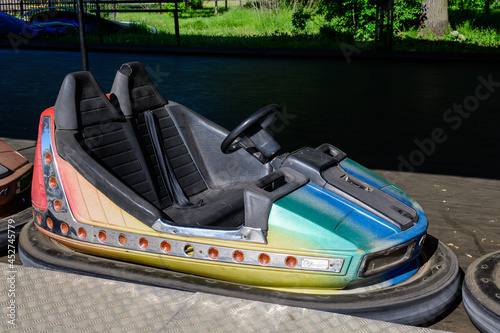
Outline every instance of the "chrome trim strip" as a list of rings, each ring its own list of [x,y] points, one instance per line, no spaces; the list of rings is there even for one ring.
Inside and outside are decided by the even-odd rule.
[[[188,258],[214,262],[256,266],[270,268],[280,268],[293,270],[327,272],[344,275],[347,268],[344,264],[350,262],[350,256],[324,257],[318,257],[262,251],[241,249],[195,242],[175,240],[159,237],[141,235],[107,228],[94,227],[73,220],[59,221],[54,217],[52,229],[47,226],[46,220],[50,212],[44,212],[35,208],[35,212],[42,216],[42,223],[37,225],[50,232],[67,238],[92,244],[106,245],[112,247],[145,252],[152,254],[161,254],[163,258],[173,257]],[[288,267],[285,260],[289,257],[296,258],[296,267]],[[261,254],[269,256],[269,263],[263,264],[258,260]],[[66,235],[61,232],[60,226],[64,221],[68,226],[69,231]],[[243,261],[235,261],[234,256],[235,251],[241,252],[243,256]],[[217,258],[210,257],[209,252],[211,248],[217,249]],[[86,237],[81,238],[77,233],[81,227],[86,231]],[[171,250],[167,251],[162,250],[162,242],[168,242]],[[126,243],[122,245],[119,241],[121,235],[126,236]],[[106,240],[100,240],[99,235],[102,231],[106,234]],[[141,239],[147,240],[147,247],[141,248]]]
[[[209,238],[213,238],[227,240],[246,241],[267,244],[267,241],[261,229],[248,227],[243,226],[237,229],[232,230],[186,227],[169,224],[166,220],[160,218],[153,224],[152,228],[157,231],[175,235],[189,236],[194,237]]]
[[[78,223],[71,212],[62,182],[58,171],[57,160],[52,145],[52,121],[50,116],[44,116],[42,121],[41,146],[41,157],[44,179],[44,186],[46,194],[48,206],[48,210],[56,221],[63,221],[69,224],[69,230],[68,234],[62,236],[73,236],[78,239],[83,240],[76,235],[78,234],[78,228],[71,228],[71,222]],[[92,226],[86,225],[86,236],[84,240],[91,240],[94,234],[94,230]],[[53,189],[49,185],[49,181],[53,176],[56,180],[57,185]],[[48,165],[45,160],[46,153],[50,153],[52,157],[52,162]],[[61,210],[57,211],[54,207],[54,204],[57,199],[61,202]],[[53,229],[45,228],[48,230],[54,232],[56,228],[55,224]],[[56,225],[60,230],[60,222]]]

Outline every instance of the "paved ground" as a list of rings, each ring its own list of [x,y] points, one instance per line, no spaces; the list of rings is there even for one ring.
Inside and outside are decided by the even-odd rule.
[[[405,173],[389,171],[376,171],[381,175],[408,193],[421,204],[429,219],[429,233],[433,235],[449,246],[458,257],[461,268],[465,271],[472,262],[483,255],[500,249],[500,181],[496,180],[450,176]],[[469,321],[463,308],[463,303],[448,316],[431,327],[433,328],[458,332],[478,332]]]
[[[430,225],[429,233],[441,240],[451,248],[458,257],[461,268],[465,271],[472,261],[487,253],[495,251],[500,249],[500,180],[426,174],[408,173],[383,170],[377,170],[378,173],[408,193],[419,202],[428,216]],[[430,328],[459,332],[477,332],[465,313],[462,304],[451,313]],[[22,140],[1,138],[15,148],[20,150],[28,159],[32,160],[34,153],[34,142],[29,140]]]
[[[71,274],[17,266],[14,271],[16,290],[16,317],[15,326],[8,323],[9,318],[5,315],[0,315],[0,327],[7,327],[9,331],[20,332],[36,331],[41,332],[135,332],[190,333],[194,331],[203,332],[316,332],[382,333],[389,332],[395,333],[402,332],[427,333],[438,332],[431,329],[407,326],[327,312],[240,299],[197,292],[196,293],[134,284]],[[10,275],[8,265],[0,264],[0,276],[3,280]],[[8,292],[5,288],[0,291],[0,304],[7,304],[9,300]],[[6,313],[6,307],[2,306],[0,313]]]

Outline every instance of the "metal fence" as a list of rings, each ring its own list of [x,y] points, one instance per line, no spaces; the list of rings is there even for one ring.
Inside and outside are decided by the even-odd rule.
[[[50,7],[64,7],[69,8],[76,9],[76,0],[13,0],[0,0],[0,11],[8,13],[12,15],[20,16],[32,9]]]
[[[43,8],[67,8],[75,10],[77,9],[77,0],[0,0],[0,11],[19,17],[32,10]],[[143,1],[135,4],[131,1],[125,5],[128,7],[135,7],[140,6],[140,8],[162,8],[162,2],[158,2],[144,3]],[[92,0],[90,1],[84,1],[84,12],[95,12],[96,8],[96,0]],[[103,1],[103,3],[99,2],[100,9],[116,9],[124,5],[113,4],[112,1]],[[163,3],[169,2],[173,2],[172,0],[163,1]],[[176,0],[180,2],[183,0]]]

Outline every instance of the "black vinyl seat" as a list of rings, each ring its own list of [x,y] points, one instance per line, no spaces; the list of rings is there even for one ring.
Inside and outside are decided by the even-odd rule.
[[[66,76],[61,87],[54,109],[54,114],[56,129],[56,142],[59,155],[66,160],[99,190],[120,206],[146,224],[151,225],[160,217],[166,217],[160,209],[160,197],[148,164],[134,130],[121,111],[114,106],[106,96],[90,72],[76,72]]]
[[[220,143],[228,135],[226,130],[176,103],[168,103],[158,92],[143,68],[139,63],[124,64],[117,74],[108,99],[90,72],[78,72],[67,75],[63,82],[54,108],[55,140],[58,155],[65,160],[100,192],[125,211],[150,227],[160,218],[180,226],[233,229],[243,225],[260,229],[267,233],[269,215],[273,202],[306,183],[308,178],[288,168],[282,168],[269,173],[269,165],[263,165],[244,151],[237,151],[229,157],[220,151]]]
[[[111,97],[116,98],[124,114],[135,129],[148,160],[152,168],[152,173],[157,185],[162,210],[169,216],[174,223],[187,226],[236,227],[244,223],[244,208],[243,187],[237,188],[226,187],[222,189],[209,188],[184,141],[169,111],[169,105],[156,88],[140,63],[132,62],[123,65],[117,73],[111,92]],[[193,203],[202,201],[201,207],[187,209],[178,209],[173,204],[158,162],[158,157],[145,122],[145,114],[151,110],[155,118],[166,155],[172,165],[175,176],[186,197]]]

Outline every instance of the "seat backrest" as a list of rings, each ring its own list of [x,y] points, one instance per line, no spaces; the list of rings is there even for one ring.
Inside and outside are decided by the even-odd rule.
[[[154,176],[160,186],[159,193],[162,207],[168,207],[171,203],[164,185],[161,174],[149,134],[145,123],[144,112],[149,110],[153,111],[159,125],[164,148],[174,170],[175,176],[184,192],[189,197],[206,190],[207,186],[201,174],[183,140],[168,110],[168,103],[154,85],[142,65],[138,62],[131,62],[123,65],[117,73],[111,91],[111,96],[117,99],[124,114],[135,123],[141,142],[145,149],[148,160],[153,166]]]
[[[126,122],[123,113],[113,105],[103,92],[91,72],[78,72],[67,75],[61,87],[54,109],[54,117],[57,130],[69,130],[76,131],[77,140],[86,152],[113,175],[155,206],[160,207],[160,202],[158,192],[149,170],[147,162],[142,152],[141,146],[130,123]]]
[[[158,108],[163,108],[168,102],[159,92],[152,82],[143,66],[138,62],[131,62],[122,65],[116,75],[112,86],[111,93],[117,97],[121,109],[126,116],[134,116],[149,110],[154,110]]]

